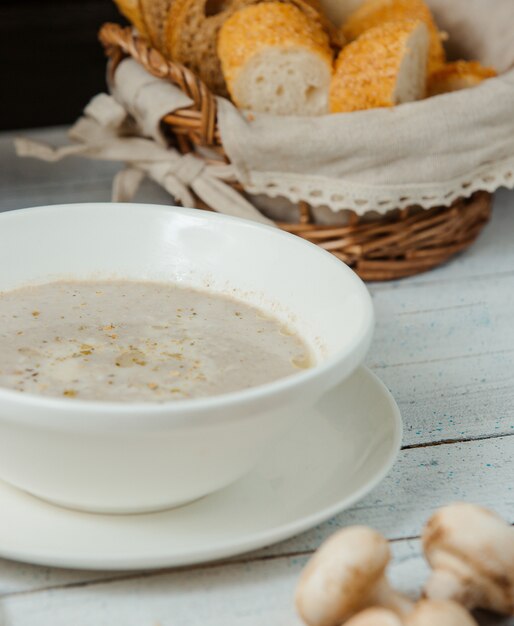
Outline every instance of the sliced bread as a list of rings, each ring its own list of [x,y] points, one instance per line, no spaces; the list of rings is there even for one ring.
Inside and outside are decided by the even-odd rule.
[[[442,35],[439,31],[430,10],[423,0],[366,0],[357,10],[350,15],[343,25],[342,30],[348,41],[353,41],[369,29],[379,26],[387,22],[407,19],[412,20],[419,20],[425,23],[428,29],[430,37],[429,62],[428,74],[439,68],[445,61],[445,53],[442,41]]]
[[[221,27],[225,21],[239,9],[259,0],[174,0],[168,15],[165,29],[166,49],[169,57],[186,66],[198,75],[215,94],[222,95],[227,95],[227,91],[216,49],[218,34]]]
[[[497,72],[492,68],[482,66],[478,61],[459,61],[448,63],[443,66],[437,71],[431,74],[428,81],[428,97],[456,91],[476,86],[486,80],[497,76]]]
[[[166,53],[166,44],[165,29],[171,6],[175,0],[139,0],[144,21],[147,29],[148,35],[153,46],[162,53]]]
[[[327,33],[329,37],[331,46],[337,50],[343,47],[347,42],[346,38],[343,33],[342,29],[335,26],[333,22],[328,17],[320,0],[279,0],[295,5],[304,12],[308,18],[319,22],[323,28]]]
[[[141,35],[146,37],[148,33],[141,9],[140,0],[114,0],[119,10],[137,30]]]
[[[363,35],[343,49],[337,59],[330,90],[330,110],[334,113],[355,111],[381,107],[389,107],[423,98],[425,94],[429,39],[428,30],[423,21],[402,20],[394,22],[387,22],[380,26],[367,31]]]
[[[234,102],[241,108],[281,115],[320,115],[328,112],[328,96],[332,67],[332,56],[328,36],[317,20],[311,20],[295,6],[278,2],[265,2],[238,11],[223,24],[219,35],[218,52],[227,86]]]
[[[262,0],[173,0],[166,27],[166,38],[167,52],[169,57],[185,65],[196,73],[215,94],[228,95],[228,93],[217,52],[217,43],[219,32],[224,22],[238,10],[257,3]],[[340,47],[343,39],[342,33],[331,26],[322,14],[318,0],[280,0],[286,3],[296,5],[310,20],[320,22],[330,33],[334,47]]]

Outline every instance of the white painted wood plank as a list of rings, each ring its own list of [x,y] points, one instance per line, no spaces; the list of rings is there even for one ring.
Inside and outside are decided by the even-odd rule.
[[[505,274],[498,277],[425,284],[421,286],[404,285],[401,289],[377,290],[373,291],[377,325],[367,363],[386,383],[399,403],[406,427],[405,444],[409,445],[426,442],[514,433],[514,274]]]
[[[373,296],[377,319],[377,326],[374,341],[368,357],[368,364],[381,367],[400,364],[413,364],[436,360],[485,354],[502,351],[514,350],[514,274],[480,278],[452,283],[433,284],[422,286],[405,286],[400,290],[374,291]]]
[[[265,624],[297,625],[301,623],[294,614],[292,596],[297,577],[305,559],[281,559],[273,563],[263,562],[251,566],[235,565],[189,572],[185,571],[126,582],[63,591],[45,592],[29,596],[4,597],[0,605],[5,626],[53,624],[53,626],[81,626],[122,624],[126,626],[192,626],[198,624],[255,626]]]
[[[40,589],[59,587],[74,584],[113,578],[114,572],[100,572],[62,569],[37,566],[0,559],[0,598],[4,595]],[[4,626],[2,622],[0,616],[0,626]],[[118,577],[122,576],[121,572]]]
[[[0,211],[41,205],[74,202],[86,202],[109,201],[111,196],[111,186],[114,175],[122,168],[123,164],[97,161],[78,157],[72,157],[56,163],[49,163],[29,158],[18,158],[14,150],[13,139],[17,136],[25,136],[57,146],[68,143],[65,128],[59,128],[4,133],[0,133]],[[162,204],[171,204],[170,196],[159,186],[150,182],[144,182],[136,197],[135,201]]]
[[[281,544],[269,548],[259,554],[283,554],[308,551],[316,547],[336,529],[349,525],[362,524],[374,527],[390,539],[416,537],[420,535],[423,525],[436,508],[455,501],[475,502],[495,510],[511,523],[514,523],[514,436],[502,438],[418,448],[403,451],[388,477],[369,495],[354,507],[312,530]]]
[[[348,525],[361,524],[373,526],[392,540],[419,536],[424,523],[436,508],[457,500],[477,502],[494,509],[514,524],[514,436],[490,440],[435,446],[406,450],[401,453],[399,460],[384,482],[359,504],[322,525],[288,541],[236,559],[248,561],[257,560],[265,557],[310,552],[317,548],[321,542],[337,529]],[[28,566],[20,566],[0,560],[0,595],[39,589],[43,587],[54,587],[104,577],[93,573],[83,573]]]
[[[0,602],[0,625],[5,626],[40,626],[45,623],[54,626],[111,626],[118,623],[127,626],[226,626],[231,623],[240,626],[300,626],[301,622],[294,610],[293,596],[299,574],[306,561],[305,555],[257,562],[250,564],[234,564],[197,570],[156,574],[128,581],[103,583],[72,589],[48,591],[4,597]],[[390,572],[391,581],[401,590],[416,598],[427,573],[427,568],[420,554],[419,541],[405,541],[392,545],[394,560]],[[502,620],[504,626],[514,621]]]
[[[414,445],[432,441],[469,439],[491,435],[496,436],[514,433],[514,352],[487,355],[392,367],[374,368],[376,373],[393,393],[402,413],[404,425],[404,445]]]
[[[102,181],[97,181],[94,185],[90,182],[82,183],[78,182],[70,184],[64,183],[57,185],[50,185],[38,188],[30,188],[23,191],[23,194],[17,191],[10,193],[4,193],[0,198],[0,212],[37,206],[53,205],[64,203],[91,202],[97,202],[110,201],[111,191],[111,187],[110,182]]]
[[[68,203],[91,202],[109,202],[111,198],[111,179],[107,180],[89,181],[77,181],[70,183],[63,181],[57,184],[50,184],[46,186],[30,187],[21,192],[17,190],[7,193],[0,194],[0,212],[29,207]],[[167,205],[171,204],[171,198],[164,190],[151,181],[144,181],[133,201]]]
[[[109,181],[120,168],[119,164],[72,157],[56,163],[49,163],[30,158],[18,158],[15,153],[13,141],[15,137],[21,136],[58,146],[68,144],[65,127],[0,133],[0,187],[2,195],[6,194],[11,195],[14,190],[23,196],[24,191],[42,187],[54,186],[58,187],[62,184],[87,183],[95,184],[99,181]]]

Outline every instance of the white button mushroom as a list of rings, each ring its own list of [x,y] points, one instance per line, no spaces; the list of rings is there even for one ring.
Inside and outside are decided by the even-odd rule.
[[[426,558],[434,570],[425,586],[425,596],[431,599],[453,599],[469,609],[481,608],[507,614],[514,615],[514,528],[494,513],[479,506],[462,503],[457,503],[441,509],[433,515],[425,527],[422,538]]]
[[[411,613],[402,619],[391,610],[371,608],[358,614],[345,623],[345,626],[477,626],[476,622],[464,608],[451,601],[431,601],[425,600],[417,603]]]
[[[477,626],[477,622],[472,617],[469,612],[455,602],[441,600],[439,601],[423,600],[418,602],[413,610],[405,620],[405,626]]]
[[[356,613],[368,607],[377,606],[391,609],[398,614],[404,614],[412,608],[412,602],[392,589],[385,577],[385,571],[390,558],[390,550],[387,540],[374,530],[364,527],[352,527],[343,530],[330,537],[316,552],[302,573],[296,592],[296,605],[301,618],[310,626],[339,626]]]
[[[345,623],[345,626],[404,626],[404,623],[400,617],[395,613],[387,609],[375,608],[371,608],[363,611],[355,616]]]

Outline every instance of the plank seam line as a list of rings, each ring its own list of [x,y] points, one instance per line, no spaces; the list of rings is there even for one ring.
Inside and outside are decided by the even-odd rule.
[[[307,550],[302,550],[281,554],[275,554],[243,558],[239,557],[234,559],[174,568],[168,568],[152,571],[135,572],[97,579],[85,581],[79,581],[61,585],[51,585],[37,589],[8,592],[0,595],[0,599],[23,596],[28,596],[51,591],[64,591],[83,588],[105,584],[114,584],[118,582],[133,581],[140,579],[149,579],[180,572],[189,572],[207,570],[217,568],[263,562],[275,560],[295,558],[309,556],[315,552],[315,548]],[[387,540],[392,544],[421,540],[421,535],[411,535],[403,537],[394,537]]]
[[[481,441],[500,439],[506,439],[514,437],[514,433],[497,433],[499,434],[481,435],[475,437],[459,439],[455,438],[456,439],[449,438],[430,442],[410,444],[405,445],[401,447],[402,451],[422,448],[435,447],[446,445],[452,445],[460,443],[469,443]]]
[[[372,369],[384,369],[396,367],[403,367],[415,365],[422,365],[464,359],[481,358],[487,356],[495,356],[514,353],[514,349],[506,349],[495,351],[469,354],[465,355],[458,355],[431,359],[419,361],[415,361],[395,363],[387,364],[373,363],[366,365]]]
[[[315,548],[307,550],[301,550],[280,554],[274,554],[243,558],[237,558],[209,563],[173,568],[167,568],[151,571],[132,572],[125,574],[120,574],[92,580],[73,582],[61,585],[50,585],[36,589],[8,592],[0,594],[0,598],[5,598],[37,594],[49,591],[55,591],[84,588],[91,586],[143,579],[155,578],[175,573],[207,570],[222,567],[234,566],[247,564],[309,556],[314,553]],[[418,540],[420,536],[407,536],[409,537],[394,538],[388,539],[389,543],[398,543]]]
[[[486,306],[487,302],[484,301],[474,302],[474,303],[454,305],[438,308],[420,310],[410,311],[404,311],[397,313],[397,316],[407,316],[418,315],[422,314],[444,312],[454,310],[471,308],[481,306]]]

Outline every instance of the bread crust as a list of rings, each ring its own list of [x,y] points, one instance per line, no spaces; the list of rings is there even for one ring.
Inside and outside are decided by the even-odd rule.
[[[250,106],[250,102],[240,102],[236,84],[249,64],[257,60],[261,54],[266,54],[268,63],[270,52],[281,54],[307,54],[309,59],[317,58],[325,65],[326,71],[327,90],[332,68],[332,52],[327,34],[317,20],[309,19],[302,10],[293,5],[279,2],[265,2],[239,10],[226,21],[220,31],[218,43],[218,54],[220,58],[224,76],[231,96],[236,105],[243,107]],[[271,107],[270,111],[283,114],[285,110],[289,110],[289,104],[284,111]],[[300,110],[304,110],[300,96],[297,102]],[[278,89],[283,89],[283,85],[277,85]],[[269,110],[266,108],[260,108],[256,110]],[[326,112],[326,98],[324,108]]]
[[[409,42],[418,29],[422,28],[427,36],[426,25],[419,20],[401,20],[394,22],[387,22],[366,32],[343,49],[337,59],[331,85],[329,102],[331,113],[349,112],[384,107],[391,107],[397,104],[395,97],[400,72],[404,58],[413,52],[409,47]],[[425,72],[422,77],[424,85],[426,78]]]
[[[493,68],[482,66],[478,61],[462,61],[462,60],[446,64],[434,72],[429,76],[427,89],[428,97],[456,91],[477,86],[485,80],[496,77],[497,73]]]
[[[166,51],[169,58],[185,65],[199,76],[213,92],[219,95],[227,95],[227,91],[216,49],[218,33],[225,20],[239,9],[259,0],[232,0],[220,1],[220,11],[212,15],[207,15],[208,0],[174,0],[166,20],[165,29]]]
[[[217,51],[218,38],[220,30],[225,22],[238,11],[252,5],[259,3],[263,0],[219,0],[219,11],[212,15],[206,15],[210,0],[173,0],[167,19],[165,28],[166,52],[170,58],[186,66],[198,75],[215,94],[227,96],[228,92]],[[328,29],[328,24],[319,11],[318,0],[278,0],[286,4],[291,4],[297,7],[314,22],[322,24]]]
[[[114,0],[119,10],[136,29],[142,37],[148,37],[148,32],[147,27],[143,15],[140,0]]]
[[[144,21],[149,38],[153,46],[162,53],[166,53],[166,38],[165,27],[170,9],[176,0],[139,0],[142,17]]]
[[[265,2],[239,11],[226,21],[221,30],[218,43],[218,53],[221,60],[224,75],[232,95],[231,87],[238,75],[250,58],[269,47],[280,46],[302,46],[320,56],[330,68],[332,61],[332,54],[330,49],[328,37],[319,24],[309,20],[296,6],[275,2]]]
[[[358,38],[365,32],[386,22],[409,19],[410,20],[419,20],[425,23],[429,31],[430,43],[428,73],[435,71],[445,63],[446,57],[442,41],[443,36],[440,32],[429,8],[423,0],[366,0],[363,5],[350,15],[342,26],[342,32],[348,41],[352,41]]]

